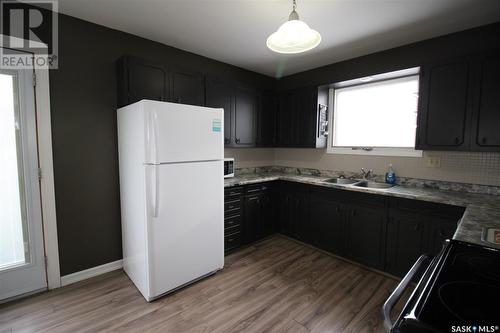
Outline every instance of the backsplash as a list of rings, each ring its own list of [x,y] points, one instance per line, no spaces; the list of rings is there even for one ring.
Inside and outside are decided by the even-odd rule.
[[[384,175],[390,162],[392,163],[397,176],[438,181],[500,186],[500,153],[462,152],[424,152],[424,157],[397,157],[354,155],[337,155],[327,154],[326,150],[302,149],[275,149],[275,165],[336,171],[359,172],[361,167],[374,170],[375,175]],[[440,167],[436,168],[428,167],[426,161],[429,156],[440,158]]]
[[[235,158],[235,167],[238,168],[256,167],[261,166],[274,165],[274,148],[255,148],[257,149],[249,148],[224,148],[224,157],[228,158],[230,157]]]

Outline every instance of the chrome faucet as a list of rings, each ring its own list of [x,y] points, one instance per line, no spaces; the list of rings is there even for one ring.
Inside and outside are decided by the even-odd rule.
[[[364,168],[361,168],[361,171],[363,175],[363,179],[368,180],[369,178],[369,177],[373,176],[373,169],[369,169],[367,172]]]

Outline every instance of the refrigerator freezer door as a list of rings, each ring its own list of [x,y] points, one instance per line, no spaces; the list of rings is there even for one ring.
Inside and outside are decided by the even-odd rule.
[[[146,126],[146,164],[155,164],[223,159],[223,109],[218,109],[162,102],[143,100],[143,105]]]
[[[204,162],[155,165],[146,165],[148,196],[148,238],[150,293],[150,299],[165,293],[222,268],[224,263],[223,242],[223,161],[218,161]]]

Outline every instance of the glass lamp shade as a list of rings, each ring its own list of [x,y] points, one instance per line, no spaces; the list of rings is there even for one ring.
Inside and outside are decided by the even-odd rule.
[[[280,26],[278,30],[269,36],[266,43],[267,47],[274,52],[288,54],[299,53],[307,51],[312,49],[319,45],[321,41],[321,35],[316,31],[312,29],[304,22],[298,19],[294,19],[286,22]]]

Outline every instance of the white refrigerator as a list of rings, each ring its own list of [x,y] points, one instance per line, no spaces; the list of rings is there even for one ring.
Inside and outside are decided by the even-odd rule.
[[[222,269],[224,262],[223,205],[223,109],[218,109],[147,100],[143,100],[117,110],[123,256],[123,269],[145,298],[150,301]]]

